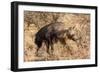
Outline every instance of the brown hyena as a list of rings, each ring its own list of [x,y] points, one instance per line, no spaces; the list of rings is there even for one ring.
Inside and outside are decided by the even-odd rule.
[[[77,41],[78,39],[76,36],[75,32],[74,32],[72,27],[68,28],[65,28],[64,24],[61,22],[55,22],[57,23],[52,23],[48,25],[47,25],[42,28],[36,33],[35,44],[36,44],[38,48],[37,49],[37,53],[40,47],[41,49],[42,43],[46,43],[45,44],[47,48],[47,53],[49,53],[50,55],[49,49],[50,47],[52,51],[53,49],[53,44],[59,41],[64,45],[66,45],[66,39],[68,38],[74,41]]]

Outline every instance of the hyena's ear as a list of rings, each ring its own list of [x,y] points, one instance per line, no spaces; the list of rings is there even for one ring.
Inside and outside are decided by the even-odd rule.
[[[75,26],[73,26],[72,29],[75,29]]]

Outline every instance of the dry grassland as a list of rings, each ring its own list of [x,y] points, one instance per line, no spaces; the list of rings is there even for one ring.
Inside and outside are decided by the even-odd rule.
[[[24,11],[24,60],[25,62],[36,61],[41,61],[58,60],[64,60],[81,59],[89,59],[90,57],[90,16],[89,14],[85,14],[77,13],[78,14],[72,13],[60,13],[44,12],[36,12],[28,11]],[[38,30],[46,25],[50,24],[52,22],[63,22],[65,24],[66,28],[75,26],[75,29],[73,29],[77,32],[77,36],[80,36],[81,37],[80,42],[80,44],[78,44],[75,42],[69,39],[65,41],[68,43],[66,45],[70,46],[66,48],[62,47],[64,46],[59,42],[54,44],[54,50],[53,55],[49,55],[46,51],[47,48],[46,47],[44,43],[43,45],[40,49],[38,53],[38,56],[36,56],[36,51],[37,45],[34,43],[35,35],[38,31]]]

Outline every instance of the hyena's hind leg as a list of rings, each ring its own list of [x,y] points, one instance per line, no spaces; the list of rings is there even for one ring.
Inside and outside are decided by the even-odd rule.
[[[39,48],[37,47],[36,47],[35,56],[39,56],[38,55]]]
[[[50,45],[49,41],[45,41],[46,47],[46,51],[49,55],[50,54],[49,49],[49,45]]]
[[[47,43],[47,52],[49,55],[53,55],[53,51],[54,51],[53,47],[53,43],[52,40],[49,40]]]
[[[36,48],[35,55],[38,56],[39,51],[42,46],[42,43],[40,41]]]

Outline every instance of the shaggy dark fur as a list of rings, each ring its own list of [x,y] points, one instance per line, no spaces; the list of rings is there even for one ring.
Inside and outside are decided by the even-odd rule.
[[[75,41],[77,39],[72,38],[74,37],[74,33],[71,33],[72,29],[71,28],[67,29],[65,29],[64,24],[60,22],[55,22],[57,23],[53,23],[45,26],[39,30],[36,34],[35,43],[37,46],[38,47],[37,51],[37,53],[40,47],[41,49],[42,43],[46,43],[45,44],[47,48],[47,53],[49,53],[49,49],[50,47],[52,51],[53,49],[53,44],[59,41],[64,45],[66,45],[66,38],[69,38]]]

